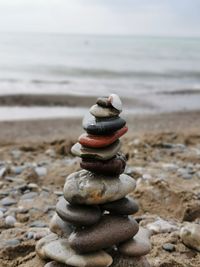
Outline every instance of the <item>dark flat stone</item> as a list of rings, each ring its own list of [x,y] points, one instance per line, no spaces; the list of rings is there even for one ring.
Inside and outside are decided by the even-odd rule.
[[[125,126],[126,122],[125,120],[119,117],[111,118],[96,119],[95,117],[91,115],[88,115],[84,118],[83,123],[83,128],[88,132],[86,133],[97,135],[103,135],[110,134],[120,129]]]
[[[72,205],[67,202],[64,198],[61,198],[58,202],[56,206],[56,211],[57,213],[63,220],[73,224],[77,226],[88,226],[96,223],[100,220],[101,216],[101,212],[99,207],[97,206],[77,205]]]
[[[112,213],[123,215],[130,215],[136,213],[139,209],[139,207],[136,201],[129,197],[126,197],[119,200],[111,202],[101,205],[102,209],[109,211]]]
[[[81,163],[80,164],[81,168],[85,169],[94,173],[99,174],[106,175],[117,176],[123,173],[126,165],[126,160],[124,156],[119,154],[114,158],[106,161],[90,159],[82,159]]]
[[[127,240],[133,237],[137,232],[139,228],[138,224],[134,219],[122,216],[108,215],[104,215],[100,221],[96,224],[92,226],[85,229],[78,229],[70,235],[68,240],[71,247],[77,251],[81,253],[85,253],[99,250],[110,247],[114,245]]]

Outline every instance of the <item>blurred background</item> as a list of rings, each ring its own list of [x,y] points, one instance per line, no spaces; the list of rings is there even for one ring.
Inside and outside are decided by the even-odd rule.
[[[120,95],[124,101],[126,114],[150,114],[192,110],[198,110],[200,106],[200,21],[199,13],[200,5],[199,0],[151,0],[47,0],[0,0],[0,120],[27,119],[67,117],[80,117],[94,100],[96,96],[107,95],[112,92]]]

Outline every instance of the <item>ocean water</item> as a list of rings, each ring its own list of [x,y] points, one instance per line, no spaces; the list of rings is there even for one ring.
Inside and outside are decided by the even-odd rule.
[[[182,38],[143,37],[123,36],[103,36],[81,35],[47,34],[11,34],[1,33],[0,38],[0,95],[28,93],[35,94],[70,94],[93,95],[106,95],[112,92],[118,93],[120,96],[144,99],[147,99],[157,107],[160,101],[166,102],[166,99],[174,99],[174,95],[179,95],[177,99],[184,95],[183,99],[183,103],[179,105],[181,109],[193,107],[198,108],[198,101],[195,100],[194,93],[199,97],[200,87],[200,39]],[[189,95],[193,99],[185,98],[185,95]],[[167,96],[162,99],[162,95]]]
[[[188,89],[200,89],[200,39],[178,38],[135,37],[109,36],[61,35],[63,34],[0,34],[0,93],[3,94],[22,91],[28,93],[33,91],[48,93],[52,91],[64,93],[84,93],[95,94],[112,91],[121,92],[128,95],[133,93],[170,91]]]

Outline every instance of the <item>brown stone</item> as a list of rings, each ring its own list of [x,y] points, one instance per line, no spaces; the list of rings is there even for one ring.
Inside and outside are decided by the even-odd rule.
[[[117,176],[123,173],[125,169],[126,165],[126,159],[123,155],[118,153],[115,158],[105,161],[89,159],[82,159],[80,163],[81,168],[85,169],[94,173],[99,174],[105,175],[109,176],[109,175],[113,176]]]
[[[122,216],[108,215],[104,215],[101,220],[97,224],[87,228],[83,229],[78,229],[70,234],[68,241],[71,247],[75,250],[81,253],[85,253],[89,252],[96,251],[113,246],[113,245],[118,244],[124,241],[129,239],[136,234],[139,228],[138,223],[132,218]]]

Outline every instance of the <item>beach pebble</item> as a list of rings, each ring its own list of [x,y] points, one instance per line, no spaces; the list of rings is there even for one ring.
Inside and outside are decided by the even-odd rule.
[[[155,221],[155,222],[147,224],[146,228],[152,231],[152,232],[157,234],[158,233],[169,233],[175,231],[177,231],[179,229],[177,225],[174,222],[174,224],[170,222],[164,220],[160,218]]]
[[[109,100],[108,101],[108,97],[101,97],[97,98],[96,104],[97,104],[103,107],[112,107],[112,106]]]
[[[120,112],[122,111],[122,103],[120,97],[116,94],[111,94],[108,99],[108,100],[114,108]]]
[[[113,178],[105,177],[101,175],[97,175],[84,170],[70,174],[67,178],[64,187],[64,195],[65,199],[71,203],[80,204],[87,204],[92,205],[99,204],[103,204],[107,202],[111,202],[120,199],[124,197],[135,189],[136,184],[134,179],[130,177],[125,174],[121,174],[118,178]]]
[[[67,202],[64,198],[61,198],[58,202],[56,206],[56,211],[61,218],[65,221],[69,222],[77,226],[88,226],[96,223],[100,220],[101,216],[101,212],[98,206],[75,205],[72,205]]]
[[[108,146],[115,142],[118,139],[125,134],[128,130],[128,128],[126,127],[124,127],[114,133],[106,136],[105,135],[103,136],[92,135],[84,134],[81,135],[78,140],[80,144],[86,147],[96,148],[100,148]]]
[[[56,151],[52,148],[50,148],[46,150],[45,153],[47,155],[53,158],[56,156]]]
[[[20,240],[18,239],[8,239],[10,240],[6,240],[5,245],[7,248],[8,250],[8,247],[12,247],[16,246],[20,244]]]
[[[26,193],[23,195],[21,197],[22,200],[29,199],[33,199],[37,197],[38,195],[38,193],[36,192],[29,192],[27,193]]]
[[[101,160],[107,160],[113,158],[118,152],[121,146],[120,142],[118,139],[117,141],[110,145],[110,146],[103,148],[98,148],[100,149],[94,148],[88,148],[83,146],[79,143],[76,143],[71,149],[72,155],[73,153],[76,157],[77,156],[84,158],[89,158]]]
[[[96,104],[92,106],[89,111],[92,115],[98,118],[106,118],[115,117],[119,115],[119,111],[111,107],[103,107],[97,104]]]
[[[123,215],[130,215],[135,213],[139,210],[139,206],[138,206],[137,202],[130,197],[125,197],[127,198],[122,198],[122,199],[111,202],[106,203],[102,205],[101,204],[101,208],[108,211],[112,213]]]
[[[20,174],[24,171],[25,167],[23,166],[12,166],[11,169],[10,168],[12,174],[19,175]]]
[[[168,243],[164,243],[166,244],[163,244],[162,248],[166,251],[171,252],[175,251],[175,249],[176,249],[174,244]]]
[[[124,255],[131,257],[140,257],[149,253],[151,249],[151,246],[149,238],[150,238],[150,231],[141,227],[140,227],[138,232],[132,239],[125,242],[119,245],[118,248],[119,252],[123,254]]]
[[[111,159],[106,161],[89,159],[82,159],[80,163],[81,168],[85,169],[94,173],[99,174],[105,175],[109,176],[109,175],[113,176],[117,176],[123,173],[126,165],[126,158],[122,154],[118,153],[115,157]]]
[[[47,168],[45,167],[36,167],[35,170],[36,173],[39,177],[47,175]]]
[[[5,175],[7,170],[6,167],[0,167],[0,178],[1,178]]]
[[[57,261],[55,262],[63,263],[70,266],[83,267],[92,267],[96,266],[101,267],[107,267],[111,265],[112,263],[112,258],[110,255],[103,251],[99,251],[80,255],[74,250],[70,247],[67,239],[63,239],[54,234],[51,234],[41,239],[40,239],[36,245],[36,250],[39,256],[44,259],[49,259]]]
[[[64,221],[55,213],[50,222],[49,227],[50,231],[58,235],[59,236],[63,236],[67,237],[72,231],[73,227],[68,223],[65,221]]]
[[[6,197],[2,199],[0,203],[2,204],[0,205],[6,206],[10,206],[15,204],[18,202],[16,200],[10,197]]]
[[[88,228],[82,229],[78,229],[72,233],[69,237],[69,243],[72,248],[82,253],[87,253],[92,251],[96,251],[107,248],[131,238],[137,233],[139,228],[138,223],[134,219],[122,216],[110,215],[104,215],[100,221],[96,224]]]
[[[199,224],[191,223],[187,223],[186,225],[181,228],[180,233],[180,237],[183,243],[187,246],[196,250],[200,252],[200,226]]]
[[[12,151],[10,152],[13,158],[16,160],[20,159],[21,155],[22,155],[22,151],[18,149],[12,149],[14,150],[10,150]]]
[[[86,131],[88,134],[99,135],[107,135],[112,133],[124,127],[126,123],[127,122],[123,119],[119,117],[109,118],[100,119],[96,120],[95,117],[90,114],[91,115],[86,115],[84,119],[83,120],[83,127]]]
[[[34,227],[41,228],[49,226],[45,223],[45,222],[37,220],[37,221],[32,222],[30,225],[30,227]]]
[[[14,217],[10,215],[5,218],[5,222],[7,226],[12,227],[15,225],[16,221],[15,217]]]

